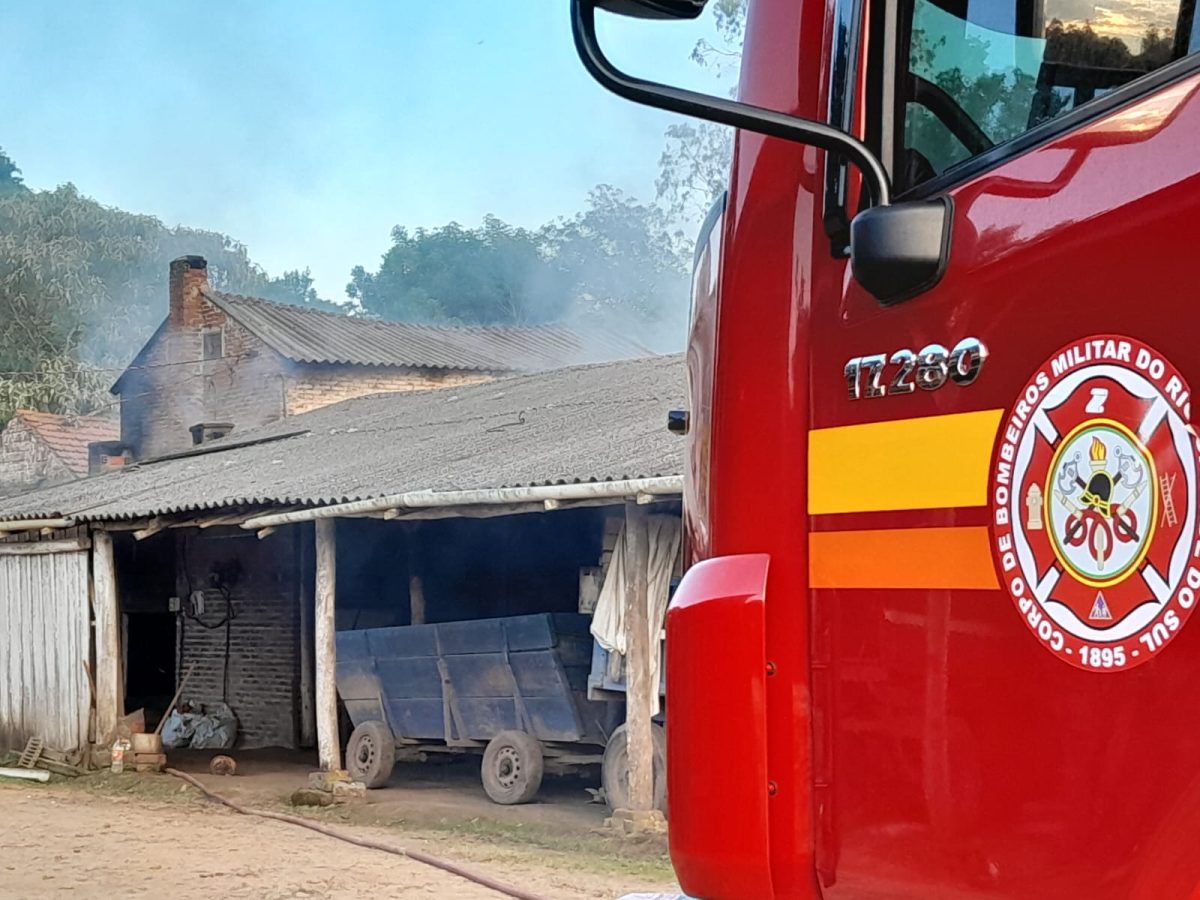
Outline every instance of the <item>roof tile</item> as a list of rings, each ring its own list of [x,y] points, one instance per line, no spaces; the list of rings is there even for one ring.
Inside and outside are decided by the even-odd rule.
[[[15,411],[14,418],[23,423],[77,476],[88,475],[88,443],[120,440],[119,424],[112,420],[96,416],[67,416],[25,409]]]

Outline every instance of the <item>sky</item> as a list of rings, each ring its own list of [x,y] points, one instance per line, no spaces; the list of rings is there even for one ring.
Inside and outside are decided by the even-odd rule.
[[[393,226],[473,225],[489,212],[517,225],[534,226],[583,208],[589,188],[606,182],[651,201],[664,131],[673,117],[617,99],[590,80],[574,55],[566,0],[359,0],[352,2],[212,0],[150,4],[140,0],[6,0],[4,53],[0,55],[0,145],[16,161],[31,188],[44,189],[68,182],[105,204],[231,235],[271,274],[310,267],[321,295],[342,300],[352,265],[376,269]],[[601,40],[612,58],[631,72],[709,91],[726,87],[688,58],[697,38],[714,36],[711,11],[696,23],[658,22],[599,15]]]

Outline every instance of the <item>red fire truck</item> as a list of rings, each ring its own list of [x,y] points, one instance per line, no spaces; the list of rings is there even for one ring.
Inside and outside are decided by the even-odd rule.
[[[690,407],[672,420],[690,446],[686,509],[692,565],[667,617],[671,853],[683,890],[702,898],[1059,898],[1162,900],[1200,896],[1200,624],[1188,624],[1200,590],[1197,439],[1190,420],[1190,385],[1200,382],[1200,327],[1192,307],[1200,249],[1200,35],[1194,0],[751,0],[737,101],[640,80],[613,67],[596,41],[595,9],[660,18],[695,16],[705,0],[572,0],[575,43],[599,82],[629,99],[737,128],[728,192],[708,217],[698,247],[688,359]]]

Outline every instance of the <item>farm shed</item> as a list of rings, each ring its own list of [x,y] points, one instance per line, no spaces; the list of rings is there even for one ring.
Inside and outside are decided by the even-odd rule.
[[[683,405],[683,366],[678,355],[572,368],[450,389],[354,399],[162,458],[0,503],[0,529],[13,541],[77,529],[89,544],[94,634],[82,654],[89,658],[97,687],[94,733],[103,737],[128,704],[160,712],[184,672],[194,670],[185,695],[205,704],[225,701],[238,716],[241,746],[318,746],[323,766],[340,763],[332,647],[336,628],[446,621],[578,608],[580,569],[603,566],[605,536],[614,543],[613,519],[643,521],[647,510],[678,516],[684,445],[665,428],[668,410]],[[0,617],[23,605],[26,592],[4,580],[10,556],[0,555]],[[46,643],[34,640],[9,651],[22,658],[45,659]],[[27,720],[0,723],[15,740],[31,730]],[[652,690],[648,680],[633,687],[645,694],[648,717]],[[84,668],[76,658],[77,685],[87,690]]]

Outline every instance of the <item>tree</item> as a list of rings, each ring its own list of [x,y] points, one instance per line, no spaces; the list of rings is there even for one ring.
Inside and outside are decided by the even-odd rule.
[[[539,235],[488,215],[479,228],[465,228],[457,222],[431,229],[418,228],[413,231],[399,225],[392,229],[392,245],[384,255],[378,272],[371,273],[356,265],[346,292],[370,314],[397,321],[473,324],[516,324],[552,320],[561,310],[536,289],[547,271]]]
[[[391,320],[472,325],[521,325],[563,321],[596,323],[623,328],[637,322],[647,326],[670,320],[672,311],[685,308],[687,261],[680,237],[669,232],[662,210],[636,202],[613,187],[602,185],[591,191],[585,211],[532,230],[510,225],[491,215],[476,229],[454,223],[434,229],[394,227],[391,246],[374,273],[358,265],[346,290],[370,314]],[[682,326],[668,346],[677,346],[683,333]]]
[[[657,349],[675,349],[685,334],[687,278],[690,262],[682,235],[670,232],[664,212],[653,206],[641,204],[609,185],[600,185],[589,194],[588,208],[575,216],[546,226],[542,232],[558,282],[560,294],[567,300],[566,317],[580,324],[596,323],[612,329],[651,328],[652,335],[643,334],[645,343]]]
[[[692,223],[703,218],[714,201],[726,189],[732,156],[732,129],[714,123],[686,121],[669,126],[665,134],[666,144],[659,160],[659,173],[656,183],[658,201],[674,221]],[[712,6],[720,45],[701,39],[694,48],[690,58],[700,66],[715,71],[718,78],[727,79],[735,75],[739,66],[747,5],[745,0],[717,0]]]
[[[1061,75],[1056,90],[1038,87],[1038,70],[992,63],[993,49],[985,39],[968,35],[945,55],[946,38],[932,39],[922,27],[914,26],[910,51],[909,70],[940,87],[995,144],[1017,137],[1035,124],[1054,118],[1078,102],[1070,91],[1069,74]],[[1046,64],[1063,64],[1067,71],[1082,72],[1084,84],[1091,82],[1095,71],[1117,73],[1120,80],[1129,80],[1168,63],[1174,51],[1174,33],[1151,27],[1142,35],[1140,53],[1133,53],[1125,39],[1097,33],[1088,22],[1067,24],[1054,18],[1046,26],[1043,59]],[[927,108],[910,104],[905,121],[905,146],[918,149],[939,173],[971,154]],[[954,65],[940,63],[939,55],[949,56]]]
[[[27,190],[23,182],[19,169],[11,158],[0,147],[0,197]]]
[[[292,272],[274,280],[249,259],[245,246],[222,234],[183,227],[167,228],[158,219],[100,205],[69,184],[50,191],[32,191],[13,181],[16,166],[5,156],[8,190],[0,192],[0,425],[6,421],[16,407],[29,406],[50,411],[84,413],[112,404],[106,389],[166,315],[169,261],[184,254],[200,254],[209,261],[211,282],[220,289],[260,295],[271,292],[284,301],[320,305],[307,272]]]
[[[256,290],[256,296],[278,303],[312,308],[328,312],[346,312],[348,308],[320,297],[316,291],[310,268],[302,270],[290,270],[275,278],[266,278]]]

